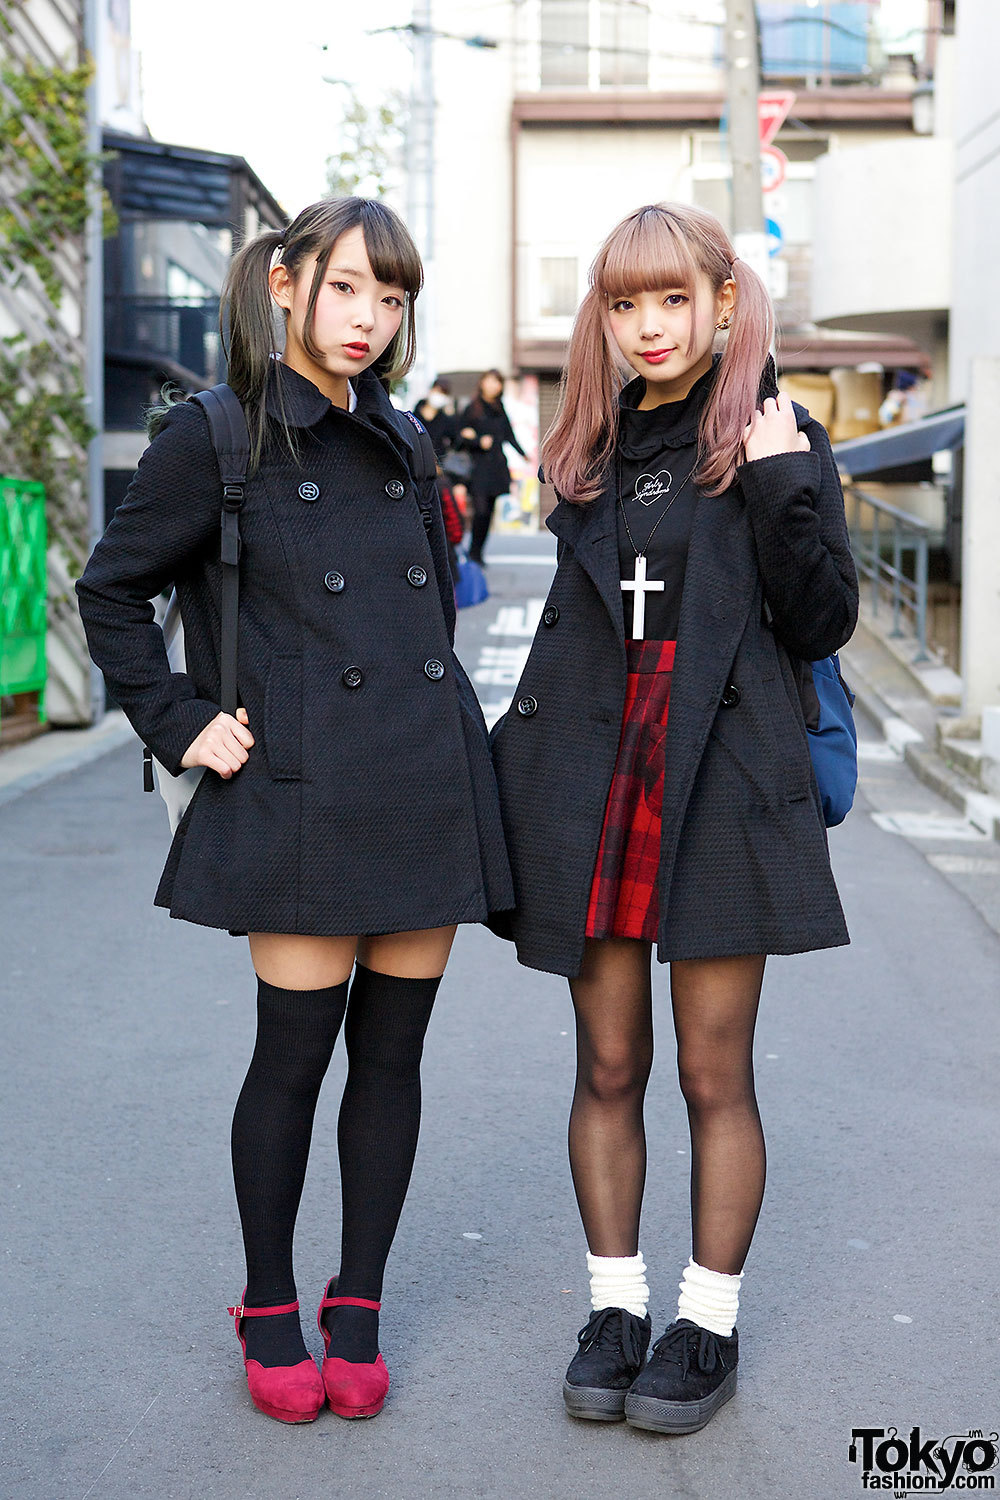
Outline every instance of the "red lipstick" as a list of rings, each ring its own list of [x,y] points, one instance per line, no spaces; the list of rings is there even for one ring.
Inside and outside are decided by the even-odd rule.
[[[366,356],[370,350],[370,346],[364,342],[356,342],[343,346],[346,352],[352,357],[356,359],[360,359]]]
[[[641,357],[651,364],[657,364],[661,363],[671,354],[676,351],[672,348],[667,348],[650,351],[641,351]]]

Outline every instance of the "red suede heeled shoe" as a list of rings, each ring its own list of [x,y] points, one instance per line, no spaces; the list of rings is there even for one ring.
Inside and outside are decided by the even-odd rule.
[[[390,1383],[388,1371],[380,1352],[373,1363],[357,1363],[328,1355],[332,1335],[322,1322],[322,1315],[327,1308],[339,1306],[355,1306],[380,1311],[381,1302],[358,1298],[330,1296],[337,1283],[336,1277],[329,1282],[318,1311],[317,1319],[327,1352],[322,1365],[322,1381],[330,1407],[337,1415],[348,1419],[374,1417],[383,1407]]]
[[[260,1308],[244,1306],[242,1296],[240,1303],[226,1310],[235,1320],[235,1328],[242,1347],[250,1396],[257,1409],[272,1418],[288,1423],[303,1423],[315,1421],[326,1400],[324,1384],[313,1358],[309,1357],[296,1365],[267,1367],[246,1356],[246,1346],[242,1331],[243,1318],[277,1315],[299,1311],[299,1302]]]

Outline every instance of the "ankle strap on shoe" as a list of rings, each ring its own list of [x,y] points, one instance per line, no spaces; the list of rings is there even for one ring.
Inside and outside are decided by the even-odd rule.
[[[342,1306],[348,1306],[359,1307],[379,1311],[382,1302],[346,1296],[337,1296],[335,1297],[324,1297],[320,1306],[320,1313],[327,1308]]]
[[[241,1300],[239,1305],[227,1307],[228,1314],[238,1320],[244,1317],[252,1317],[278,1315],[296,1312],[299,1310],[299,1301],[266,1307],[246,1307]]]

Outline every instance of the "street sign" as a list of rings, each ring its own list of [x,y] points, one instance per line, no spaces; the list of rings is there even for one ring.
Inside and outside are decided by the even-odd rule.
[[[779,253],[784,244],[783,232],[778,222],[772,218],[766,218],[765,223],[765,233],[767,241],[768,254],[773,257]]]
[[[761,152],[761,178],[762,190],[766,193],[776,190],[784,183],[788,165],[788,159],[784,152],[773,146],[767,146]]]
[[[778,91],[771,93],[761,93],[758,100],[760,140],[762,148],[769,146],[774,139],[788,115],[798,95],[792,91]]]

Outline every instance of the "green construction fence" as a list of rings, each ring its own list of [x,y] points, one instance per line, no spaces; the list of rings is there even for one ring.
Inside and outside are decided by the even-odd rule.
[[[40,720],[44,720],[44,697],[47,673],[46,652],[47,608],[47,534],[44,486],[37,482],[0,475],[0,697],[37,691]]]

